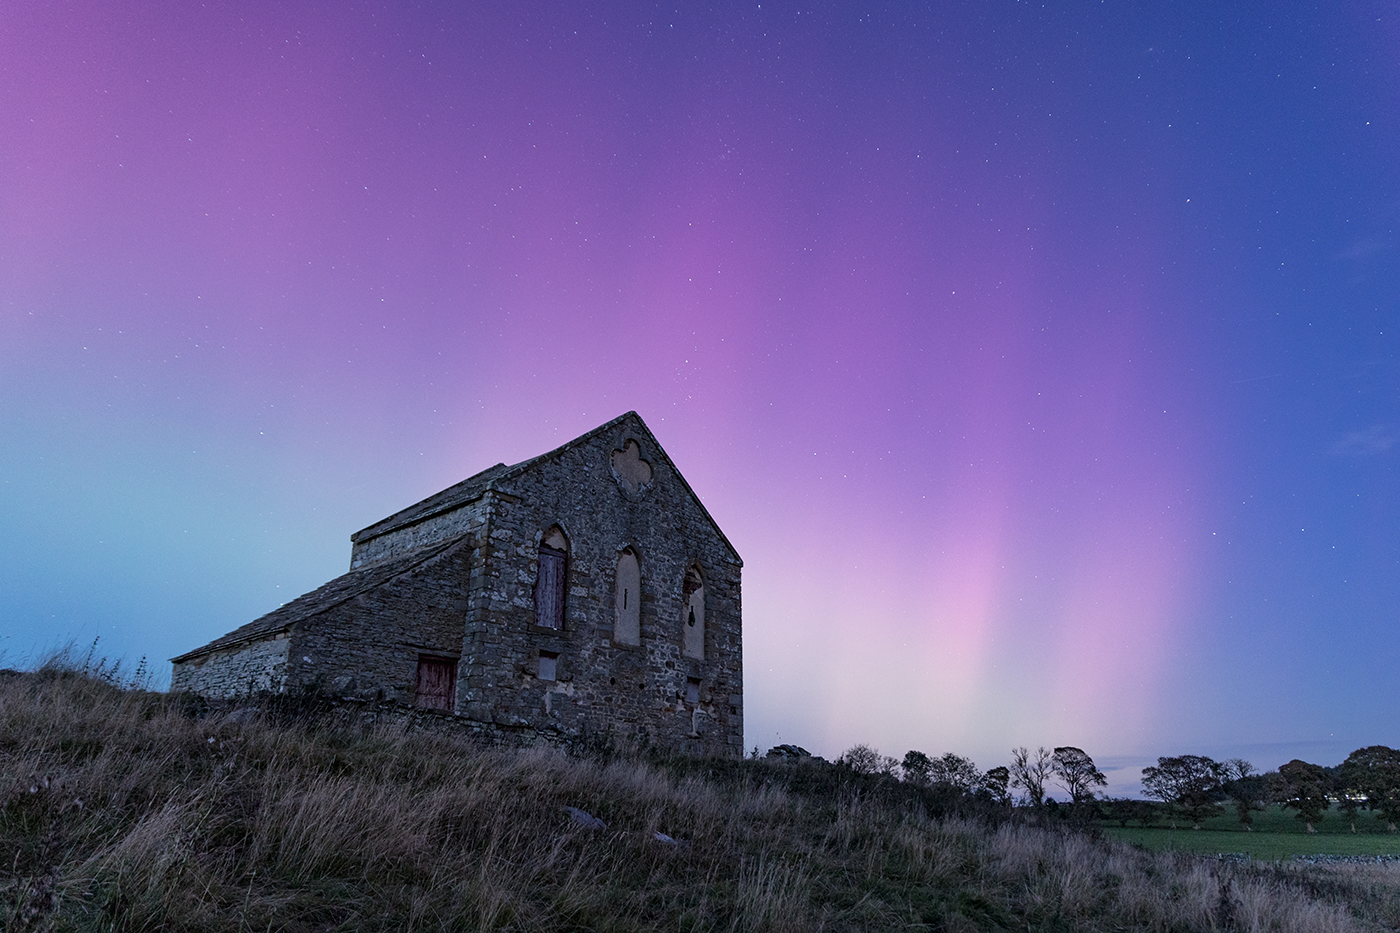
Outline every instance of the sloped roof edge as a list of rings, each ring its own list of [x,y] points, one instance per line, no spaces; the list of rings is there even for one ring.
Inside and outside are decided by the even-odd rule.
[[[352,543],[359,543],[452,510],[496,489],[502,481],[512,478],[541,463],[560,456],[569,450],[613,429],[629,419],[633,420],[673,472],[741,567],[742,558],[641,417],[635,410],[631,410],[547,452],[509,466],[498,464],[358,531],[351,536]]]
[[[172,658],[171,663],[183,663],[206,654],[256,641],[286,630],[292,625],[324,613],[421,565],[462,543],[470,535],[461,535],[411,552],[400,557],[348,572],[201,647]]]
[[[630,416],[635,420],[657,452],[665,461],[715,532],[720,538],[733,556],[735,562],[742,567],[743,561],[736,549],[710,513],[701,498],[696,494],[683,474],[675,465],[663,447],[637,412],[630,411],[611,422],[597,429],[599,431],[614,426]]]
[[[513,469],[502,463],[498,463],[360,530],[351,535],[351,543],[359,543],[454,509],[480,496],[489,488],[493,479]]]

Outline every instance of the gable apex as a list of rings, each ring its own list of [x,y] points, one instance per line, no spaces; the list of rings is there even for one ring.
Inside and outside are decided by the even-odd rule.
[[[631,410],[549,451],[512,465],[499,463],[360,530],[351,535],[352,544],[358,546],[386,534],[403,529],[459,508],[491,492],[502,491],[502,487],[511,480],[541,467],[580,447],[602,440],[612,443],[619,428],[632,433],[649,448],[649,454],[665,465],[674,476],[729,552],[734,563],[742,567],[742,558],[636,410]]]

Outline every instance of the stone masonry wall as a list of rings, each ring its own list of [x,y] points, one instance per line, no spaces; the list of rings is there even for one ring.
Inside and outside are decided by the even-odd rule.
[[[702,754],[743,755],[741,562],[634,413],[576,442],[492,478],[480,496],[454,509],[353,544],[352,570],[461,536],[460,542],[357,596],[287,622],[290,627],[266,638],[175,664],[171,690],[190,690],[212,698],[310,688],[374,703],[412,703],[420,655],[458,659],[454,710],[464,728],[508,742],[565,744],[614,736]],[[567,538],[565,620],[562,630],[535,624],[534,590],[541,539],[556,525]],[[621,644],[614,636],[617,559],[629,547],[640,566],[640,644]],[[688,574],[703,579],[703,600],[693,602],[703,622],[703,641],[687,640]]]
[[[290,641],[284,632],[274,637],[219,651],[173,666],[171,692],[190,691],[215,700],[256,693],[280,693],[284,688]]]
[[[447,512],[436,515],[366,540],[352,543],[352,549],[350,569],[357,569],[365,565],[400,556],[423,547],[461,535],[479,533],[486,520],[486,509],[482,499],[476,499]]]
[[[467,589],[476,544],[468,539],[380,586],[317,615],[294,631],[286,669],[289,688],[313,687],[338,696],[357,696],[409,703],[413,700],[419,655],[459,658],[468,600]]]
[[[613,433],[573,447],[497,484],[500,491],[485,494],[489,511],[481,563],[476,567],[463,647],[464,665],[457,693],[458,711],[475,720],[515,728],[558,729],[568,733],[607,732],[699,753],[742,755],[741,564],[677,475],[628,418]],[[533,594],[538,548],[543,534],[557,524],[568,538],[566,622],[562,632],[535,624]],[[641,565],[641,645],[622,645],[613,640],[614,574],[620,551],[630,545]],[[682,651],[685,620],[684,577],[696,565],[704,577],[704,658],[687,657]],[[650,482],[618,474],[614,456],[631,440],[636,442]],[[540,652],[557,654],[555,680],[540,678]]]

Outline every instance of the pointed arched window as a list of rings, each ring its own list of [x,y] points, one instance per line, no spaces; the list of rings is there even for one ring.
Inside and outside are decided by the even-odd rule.
[[[640,645],[640,568],[636,553],[631,547],[627,547],[619,554],[615,576],[615,610],[614,641],[621,644]]]
[[[704,659],[705,631],[705,593],[704,582],[699,567],[692,565],[686,572],[683,585],[682,630],[682,647],[684,656],[700,659]]]
[[[537,574],[534,590],[535,623],[543,627],[562,629],[564,625],[568,544],[563,532],[557,525],[545,532],[540,544],[537,565]]]

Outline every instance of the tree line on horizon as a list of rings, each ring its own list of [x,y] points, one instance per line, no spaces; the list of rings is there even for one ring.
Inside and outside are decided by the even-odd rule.
[[[883,755],[864,743],[849,748],[836,763],[861,774],[877,775],[966,797],[1003,808],[1023,808],[1039,814],[1067,816],[1079,820],[1106,818],[1126,826],[1130,819],[1147,826],[1179,817],[1195,828],[1230,805],[1243,829],[1252,830],[1255,814],[1274,804],[1293,811],[1310,834],[1335,804],[1356,833],[1357,814],[1363,809],[1378,813],[1393,834],[1400,822],[1400,750],[1377,744],[1355,750],[1339,765],[1328,767],[1294,759],[1271,772],[1261,772],[1242,757],[1219,761],[1200,755],[1165,756],[1142,770],[1143,793],[1152,800],[1108,797],[1098,792],[1108,781],[1087,753],[1075,746],[1013,748],[1011,764],[982,771],[969,759],[950,752],[937,758],[913,749],[899,759]],[[1050,797],[1046,788],[1054,784],[1070,795],[1067,804]]]

